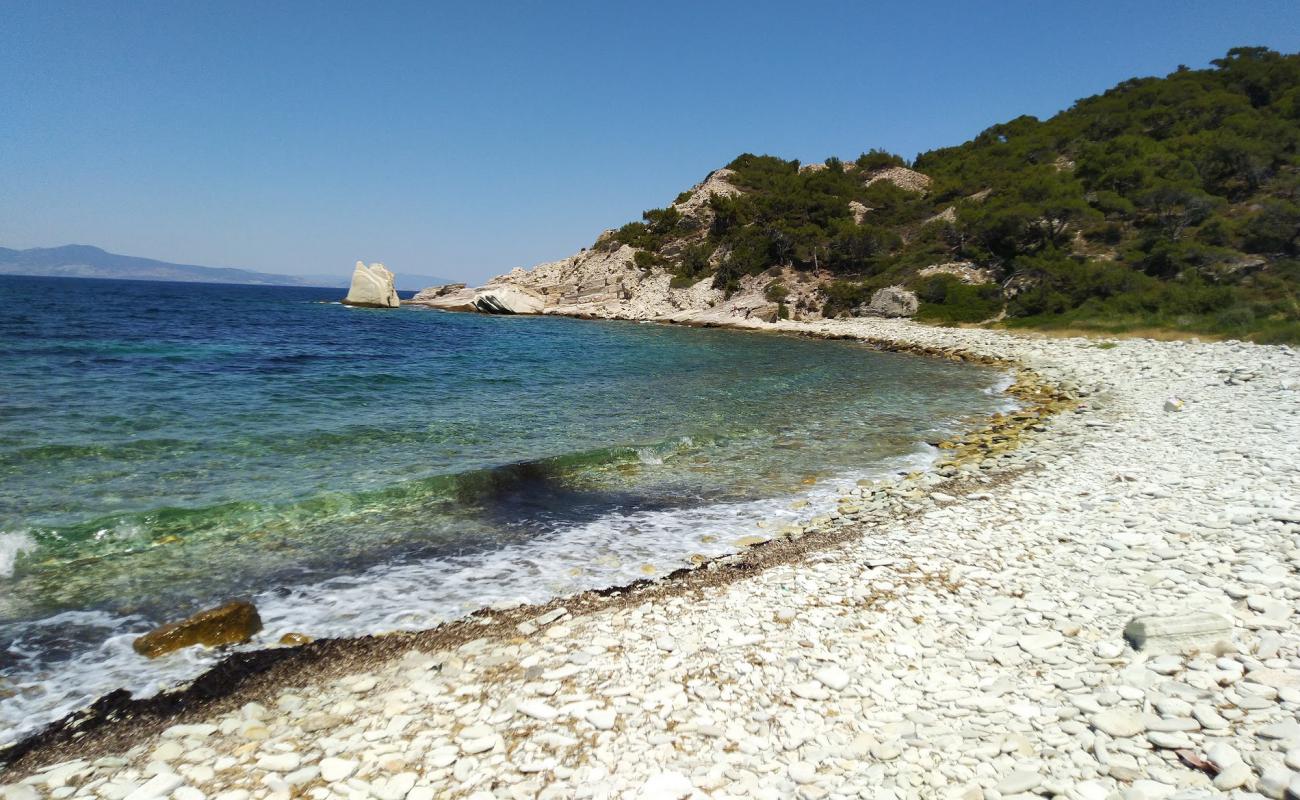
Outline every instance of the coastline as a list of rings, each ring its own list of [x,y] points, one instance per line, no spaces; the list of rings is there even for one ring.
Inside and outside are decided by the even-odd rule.
[[[871,685],[923,692],[897,673],[898,659],[926,660],[916,642],[952,633],[950,623],[923,622],[940,609],[957,616],[988,609],[975,586],[1012,601],[1034,597],[1046,610],[1027,609],[1033,632],[1017,637],[995,629],[975,648],[994,643],[976,671],[1007,677],[1079,660],[1145,674],[1145,658],[1123,648],[1118,617],[1146,608],[1112,609],[1104,625],[1081,619],[1073,633],[1046,624],[1051,603],[1030,586],[1004,593],[1013,582],[975,553],[964,559],[946,549],[968,537],[960,511],[978,519],[992,505],[1016,527],[1028,524],[1014,513],[1048,479],[1123,435],[1142,431],[1146,412],[1165,427],[1197,419],[1198,400],[1183,414],[1164,412],[1158,388],[1126,386],[1118,378],[1166,368],[1203,378],[1204,364],[1252,357],[1274,370],[1228,386],[1254,388],[1300,377],[1296,355],[1288,349],[1239,344],[1124,342],[1107,351],[1088,341],[1035,339],[985,330],[932,328],[884,319],[739,325],[732,327],[865,341],[873,346],[1017,369],[1012,393],[1028,405],[947,448],[935,469],[852,499],[813,529],[649,581],[508,611],[486,610],[427,632],[311,643],[305,647],[236,655],[183,695],[133,704],[101,703],[103,716],[133,717],[97,727],[83,721],[74,740],[51,730],[9,752],[15,762],[1,780],[10,781],[53,761],[127,753],[96,765],[74,761],[23,784],[42,796],[162,797],[188,786],[209,796],[248,787],[261,797],[326,791],[321,758],[357,762],[347,778],[383,800],[480,793],[486,776],[506,786],[565,787],[553,796],[576,796],[580,786],[591,796],[683,796],[692,792],[730,797],[738,787],[763,788],[757,776],[769,774],[778,796],[844,794],[841,778],[909,795],[976,786],[984,797],[1016,793],[998,789],[1013,772],[1039,776],[1029,791],[1057,779],[1053,766],[984,770],[932,757],[922,772],[944,776],[943,786],[915,785],[899,778],[900,767],[924,763],[906,757],[922,723],[908,716],[937,714],[910,694],[881,722],[866,727],[851,717],[883,713]],[[985,763],[1041,761],[1036,722],[1049,703],[1031,693],[1020,703],[1006,701],[1016,688],[991,694],[974,686],[967,715],[1011,714],[1003,734],[1020,739],[987,755]],[[1101,784],[1173,777],[1175,786],[1206,774],[1180,766],[1171,749],[1145,740],[1151,767],[1120,745],[1117,751],[1138,762],[1117,779],[1108,765],[1078,775]],[[874,661],[852,647],[849,671],[836,643],[819,642],[823,632],[845,628],[888,628],[895,642]],[[206,780],[178,755],[166,759],[172,741],[234,762]],[[1300,684],[1294,624],[1282,617],[1283,645],[1283,665],[1265,666]],[[422,749],[418,758],[364,758],[371,743],[397,737]],[[800,680],[748,681],[780,660],[777,651],[801,654],[808,663],[790,669]],[[1278,439],[1295,433],[1295,389],[1276,388]],[[1069,741],[1092,739],[1085,751],[1095,755],[1100,732],[1086,724],[1091,712],[1074,704],[1075,713],[1054,718],[1084,728]],[[316,726],[303,720],[341,702],[353,703],[361,717]],[[1069,548],[1038,535],[997,545],[1031,554],[1029,540],[1044,546],[1037,558],[1052,559]],[[1295,510],[1283,508],[1285,519],[1257,518],[1289,543],[1297,536]],[[768,771],[722,754],[762,755],[757,738],[777,744]],[[726,687],[771,690],[762,703],[748,707]],[[1300,698],[1280,691],[1274,693],[1273,711],[1293,713]],[[955,541],[924,534],[937,520],[956,530]],[[697,762],[673,744],[684,737],[706,751]],[[1122,487],[1150,479],[1141,469],[1128,468],[1134,477],[1112,479]],[[1250,626],[1238,619],[1243,649],[1254,645]],[[736,636],[716,622],[725,619],[753,632]],[[921,607],[909,627],[898,607]],[[770,588],[793,581],[799,587],[774,596]],[[545,623],[529,621],[563,609],[567,613]],[[356,728],[353,749],[338,734]],[[368,740],[364,727],[392,734]],[[694,636],[688,621],[716,636]],[[1173,365],[1162,364],[1172,355],[1193,356]],[[801,614],[831,618],[804,625]],[[1036,704],[1033,715],[1006,708]],[[1113,705],[1134,704],[1137,698],[1121,695]],[[1175,537],[1195,535],[1184,521]],[[1103,532],[1087,530],[1096,549]],[[1294,472],[1276,479],[1293,486]],[[1087,575],[1097,565],[1073,565]]]

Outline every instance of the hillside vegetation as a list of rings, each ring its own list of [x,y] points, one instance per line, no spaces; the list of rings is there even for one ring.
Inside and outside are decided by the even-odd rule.
[[[733,289],[741,276],[790,265],[822,280],[826,315],[848,312],[880,287],[902,284],[918,292],[921,318],[941,322],[991,322],[1017,326],[1088,328],[1107,331],[1158,327],[1265,341],[1300,341],[1300,55],[1284,55],[1262,48],[1235,48],[1205,71],[1181,68],[1166,77],[1132,79],[1044,121],[1026,116],[990,128],[964,144],[920,154],[911,164],[888,152],[872,151],[849,163],[833,158],[818,166],[746,153],[729,164],[725,179],[740,192],[711,195],[700,213],[689,213],[688,192],[667,209],[656,209],[597,242],[597,248],[632,244],[640,267],[664,266],[681,286],[711,276],[715,287]],[[769,297],[780,299],[783,287],[771,286]]]

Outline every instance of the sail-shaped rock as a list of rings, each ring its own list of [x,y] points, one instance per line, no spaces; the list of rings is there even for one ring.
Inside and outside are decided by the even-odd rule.
[[[343,303],[347,305],[380,308],[398,308],[400,303],[394,284],[395,275],[381,263],[374,263],[368,266],[358,260],[354,270],[349,291]]]

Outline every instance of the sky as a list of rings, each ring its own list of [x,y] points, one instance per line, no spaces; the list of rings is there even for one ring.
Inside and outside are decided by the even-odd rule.
[[[1167,74],[1181,64],[1200,68],[1235,45],[1263,45],[1285,52],[1300,51],[1300,5],[1295,0],[1023,2],[610,2],[113,2],[0,0],[0,246],[23,248],[74,243],[170,261],[295,274],[349,272],[354,260],[382,261],[395,271],[478,282],[511,269],[565,257],[650,208],[661,206],[743,151],[811,161],[882,147],[910,159],[920,152],[965,141],[993,124],[1027,113],[1044,118],[1129,77]]]

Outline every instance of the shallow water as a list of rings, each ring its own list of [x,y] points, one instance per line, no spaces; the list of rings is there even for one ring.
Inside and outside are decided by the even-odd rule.
[[[930,457],[924,443],[1006,403],[992,387],[1002,376],[988,369],[871,351],[855,344],[628,323],[462,315],[412,308],[389,311],[341,307],[338,290],[0,277],[0,351],[7,377],[0,391],[0,730],[1,743],[122,686],[144,693],[195,674],[214,654],[191,651],[149,663],[131,652],[130,639],[158,623],[239,594],[254,599],[266,623],[262,645],[291,630],[319,637],[425,627],[489,603],[527,601],[671,571],[694,554],[726,553],[762,519],[776,527],[832,507],[838,492],[857,479],[915,466]]]

